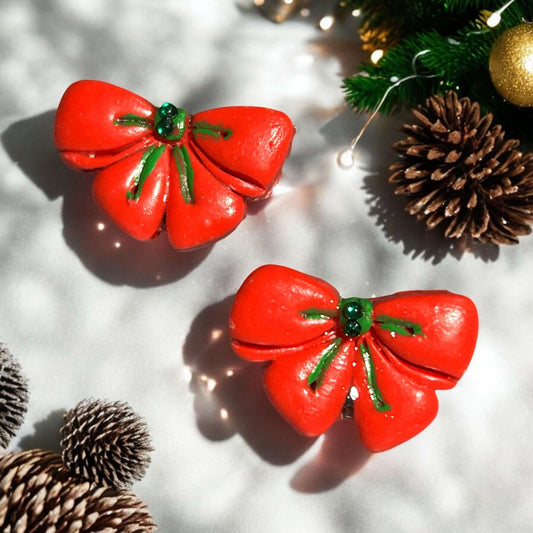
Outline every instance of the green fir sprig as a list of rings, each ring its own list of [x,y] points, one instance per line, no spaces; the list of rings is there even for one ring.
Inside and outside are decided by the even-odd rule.
[[[502,12],[500,24],[490,29],[486,23],[487,16],[501,8],[506,3],[502,0],[345,0],[341,3],[348,9],[360,9],[362,13],[361,33],[373,31],[382,35],[391,32],[393,44],[376,65],[370,62],[361,64],[357,74],[344,80],[343,88],[347,101],[356,111],[365,112],[378,110],[383,114],[391,114],[403,108],[411,108],[422,103],[430,96],[453,90],[461,97],[466,96],[478,102],[483,113],[492,113],[496,121],[504,125],[505,129],[517,136],[531,138],[530,125],[533,113],[531,109],[524,110],[504,101],[492,85],[488,66],[491,49],[494,42],[505,30],[527,21],[533,21],[533,3],[529,0],[516,0]]]

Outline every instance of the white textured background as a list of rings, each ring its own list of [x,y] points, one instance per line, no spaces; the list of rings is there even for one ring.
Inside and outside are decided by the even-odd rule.
[[[147,477],[133,488],[149,506],[162,532],[377,532],[527,532],[533,521],[532,403],[533,351],[531,291],[533,236],[515,247],[462,250],[429,233],[402,212],[402,201],[394,197],[385,178],[402,117],[374,122],[360,145],[357,167],[347,172],[336,167],[335,157],[365,121],[346,109],[339,86],[361,59],[353,24],[346,22],[327,34],[318,32],[312,18],[273,25],[246,4],[227,0],[1,0],[0,11],[0,338],[17,357],[30,381],[31,401],[27,419],[13,448],[58,448],[61,414],[86,396],[127,401],[147,419],[156,449]],[[419,436],[396,449],[371,457],[363,451],[350,424],[340,424],[317,442],[297,436],[274,412],[262,392],[258,368],[240,363],[230,353],[225,329],[231,297],[251,270],[267,262],[279,263],[322,277],[336,286],[344,296],[384,295],[398,290],[443,288],[469,295],[479,306],[481,325],[479,341],[472,364],[457,388],[440,393],[440,412],[434,423]],[[262,105],[288,112],[299,130],[274,198],[255,207],[233,234],[209,249],[188,253],[172,251],[164,235],[150,243],[136,243],[109,225],[99,232],[96,225],[103,220],[90,196],[91,179],[64,168],[54,150],[51,136],[55,109],[66,86],[82,77],[100,79],[126,87],[157,104],[169,100],[191,112],[226,105]],[[228,420],[220,419],[220,409],[227,410]]]

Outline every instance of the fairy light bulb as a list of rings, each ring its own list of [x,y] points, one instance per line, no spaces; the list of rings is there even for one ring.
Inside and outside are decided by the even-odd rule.
[[[373,62],[371,63],[377,64],[384,54],[384,51],[381,49],[377,49],[373,51],[370,57],[370,60]]]
[[[355,138],[353,138],[348,148],[339,153],[337,159],[337,163],[339,167],[345,170],[352,168],[355,162],[355,149],[359,141],[363,135],[367,128],[374,119],[382,105],[382,101],[378,106],[372,113],[367,120]]]
[[[499,12],[493,12],[488,18],[486,22],[486,23],[489,28],[493,28],[497,26],[501,21],[501,16]]]
[[[516,0],[510,0],[505,4],[501,7],[501,8],[494,12],[488,17],[486,21],[486,25],[490,28],[493,28],[497,26],[501,21],[501,15],[509,6],[513,4]]]
[[[319,28],[323,31],[327,31],[332,28],[335,22],[335,17],[332,15],[325,15],[320,19],[319,24]]]
[[[353,148],[348,148],[343,151],[339,153],[337,159],[337,163],[339,167],[345,170],[352,168],[355,162],[355,154]]]

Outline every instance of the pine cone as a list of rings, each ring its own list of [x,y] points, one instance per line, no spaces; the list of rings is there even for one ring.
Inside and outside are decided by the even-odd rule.
[[[459,99],[455,92],[448,92],[444,97],[436,95],[427,99],[424,105],[412,111],[419,123],[402,127],[408,137],[392,146],[402,156],[402,160],[392,165],[389,181],[396,185],[395,193],[411,197],[405,210],[432,229],[439,226],[449,238],[470,238],[484,243],[505,244],[517,244],[519,236],[529,234],[533,220],[533,154],[524,155],[515,148],[520,144],[518,140],[504,139],[505,134],[500,125],[492,125],[492,114],[481,116],[479,105],[466,98]]]
[[[27,408],[29,395],[26,380],[23,376],[19,363],[15,360],[10,352],[4,345],[0,344],[0,448],[6,448],[13,437],[22,424]]]
[[[145,423],[131,408],[128,404],[121,402],[105,402],[97,400],[85,400],[65,414],[65,424],[61,430],[62,438],[61,444],[63,461],[74,475],[101,485],[117,488],[129,488],[134,480],[139,480],[143,477],[150,462],[149,452],[152,451],[149,434]]]
[[[69,533],[102,532],[138,533],[155,531],[156,527],[146,505],[132,493],[104,487],[97,487],[86,481],[75,480],[63,464],[59,455],[53,452],[38,450],[31,450],[19,453],[8,453],[0,458],[0,530],[5,533],[26,532]]]

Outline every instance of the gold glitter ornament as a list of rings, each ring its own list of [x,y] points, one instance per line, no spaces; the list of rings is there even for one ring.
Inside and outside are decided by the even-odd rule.
[[[496,40],[492,48],[489,60],[489,69],[493,85],[501,96],[508,101],[518,106],[533,107],[533,23],[524,23],[507,30]]]

